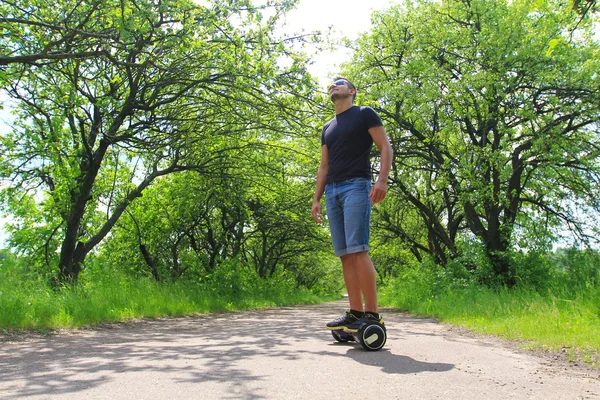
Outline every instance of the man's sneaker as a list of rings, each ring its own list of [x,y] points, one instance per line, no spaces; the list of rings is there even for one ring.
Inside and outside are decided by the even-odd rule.
[[[347,326],[348,325],[355,322],[359,320],[355,315],[348,311],[347,311],[345,315],[337,318],[336,319],[332,321],[327,323],[326,326],[328,329],[335,330],[340,330]]]
[[[374,315],[370,313],[365,313],[361,318],[356,320],[350,324],[347,325],[343,328],[344,332],[351,333],[358,332],[359,328],[361,327],[363,323],[370,323],[377,322],[384,326],[384,321],[381,316],[378,318]]]

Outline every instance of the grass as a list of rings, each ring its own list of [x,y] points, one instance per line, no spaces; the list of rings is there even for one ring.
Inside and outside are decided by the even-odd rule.
[[[522,286],[511,289],[492,289],[466,283],[460,285],[450,282],[444,282],[444,278],[420,271],[413,271],[396,280],[381,291],[380,304],[406,310],[416,315],[434,317],[440,321],[464,327],[479,333],[496,335],[512,340],[522,341],[524,347],[531,349],[568,352],[570,358],[580,358],[593,366],[600,366],[600,288],[589,285],[573,286],[563,282],[555,282],[548,288],[542,291],[526,286]]]
[[[76,286],[53,289],[39,279],[15,275],[5,274],[0,278],[0,328],[7,330],[33,330],[38,331],[89,326],[102,323],[126,321],[134,318],[176,316],[230,310],[251,309],[286,305],[315,303],[333,299],[332,296],[316,294],[306,289],[296,289],[291,282],[284,281],[270,282],[241,275],[230,277],[216,276],[213,280],[205,282],[194,282],[186,281],[171,283],[157,282],[148,278],[134,279],[118,274],[96,277],[93,281],[84,277]]]

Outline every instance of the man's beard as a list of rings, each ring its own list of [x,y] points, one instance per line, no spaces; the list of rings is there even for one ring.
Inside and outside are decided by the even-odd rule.
[[[348,93],[333,92],[330,96],[330,100],[333,102],[334,102],[339,99],[344,99],[350,97],[350,94]]]

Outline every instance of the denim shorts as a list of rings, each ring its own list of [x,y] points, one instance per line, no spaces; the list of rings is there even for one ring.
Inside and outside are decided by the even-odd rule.
[[[352,178],[344,181],[331,183],[326,185],[326,213],[329,224],[335,255],[339,257],[349,254],[368,251],[369,247],[371,202],[369,198],[371,183],[369,179],[363,178]]]

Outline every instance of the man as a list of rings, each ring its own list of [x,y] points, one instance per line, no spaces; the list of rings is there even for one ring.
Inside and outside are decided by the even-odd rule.
[[[356,88],[348,79],[338,77],[329,88],[330,99],[335,105],[336,116],[323,127],[321,139],[322,151],[315,192],[312,205],[312,215],[317,223],[322,223],[322,214],[321,197],[325,192],[327,213],[335,255],[341,259],[345,284],[349,298],[350,310],[344,315],[326,324],[327,328],[334,330],[343,329],[347,332],[357,332],[362,322],[375,321],[383,322],[378,313],[376,286],[376,273],[369,255],[369,234],[371,206],[384,200],[387,190],[387,181],[391,166],[393,152],[381,120],[377,113],[370,107],[355,106]],[[381,153],[380,175],[371,189],[370,153],[374,142]]]

